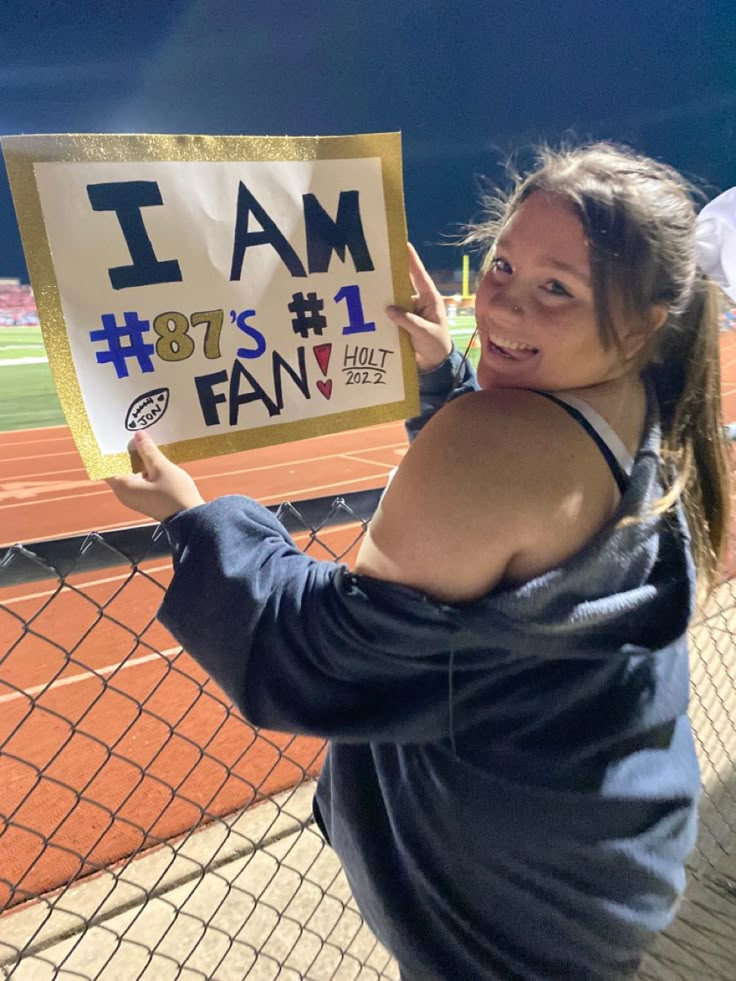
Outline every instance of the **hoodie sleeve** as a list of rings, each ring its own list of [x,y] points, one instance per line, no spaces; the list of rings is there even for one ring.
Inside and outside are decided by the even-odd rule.
[[[436,369],[419,373],[420,415],[405,421],[405,427],[410,443],[432,417],[445,403],[472,391],[477,391],[479,387],[474,368],[468,359],[464,359],[454,345],[450,354]]]
[[[407,742],[443,738],[448,728],[448,671],[453,640],[458,631],[455,611],[409,588],[350,574],[346,567],[306,556],[294,543],[280,522],[266,509],[246,497],[228,496],[175,515],[164,524],[174,553],[174,576],[159,612],[159,619],[230,697],[251,723],[269,728],[342,740]]]

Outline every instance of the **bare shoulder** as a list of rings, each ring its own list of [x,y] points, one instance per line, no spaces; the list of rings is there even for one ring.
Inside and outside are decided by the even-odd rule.
[[[477,598],[502,582],[528,579],[577,551],[598,529],[611,509],[610,477],[598,461],[596,449],[571,421],[538,395],[518,390],[473,393],[445,406],[414,441],[379,506],[358,558],[357,571],[415,587],[448,602]]]

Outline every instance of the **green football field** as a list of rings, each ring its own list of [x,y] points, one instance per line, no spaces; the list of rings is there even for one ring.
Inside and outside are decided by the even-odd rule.
[[[0,332],[0,431],[42,427],[63,424],[65,420],[56,393],[48,364],[45,360],[45,352],[40,327],[1,327]]]
[[[461,353],[465,353],[475,329],[475,318],[466,316],[455,319],[450,319],[450,329],[452,337],[456,347]],[[472,347],[468,352],[468,360],[477,368],[480,351],[478,347]]]
[[[65,420],[56,393],[48,363],[44,360],[46,356],[40,327],[0,327],[0,431],[36,428],[63,424]],[[455,344],[460,351],[464,352],[473,332],[474,322],[472,318],[464,317],[451,321],[451,330]],[[469,357],[473,364],[477,363],[478,349],[470,349]]]

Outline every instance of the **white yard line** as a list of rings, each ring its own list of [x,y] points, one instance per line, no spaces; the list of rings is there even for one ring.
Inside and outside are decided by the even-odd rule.
[[[0,368],[5,367],[14,366],[43,363],[48,363],[48,359],[45,357],[24,357],[26,358],[6,359],[0,359]]]
[[[42,351],[45,355],[45,350],[43,342],[34,343],[33,341],[27,341],[22,343],[6,345],[2,347],[2,351],[16,351],[20,350],[25,351]]]

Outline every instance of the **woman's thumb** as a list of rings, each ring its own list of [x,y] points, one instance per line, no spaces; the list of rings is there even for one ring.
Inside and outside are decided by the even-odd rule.
[[[145,432],[139,431],[134,434],[133,447],[140,458],[142,465],[144,471],[150,476],[152,472],[160,469],[162,463],[166,463],[166,459],[153,439]]]

